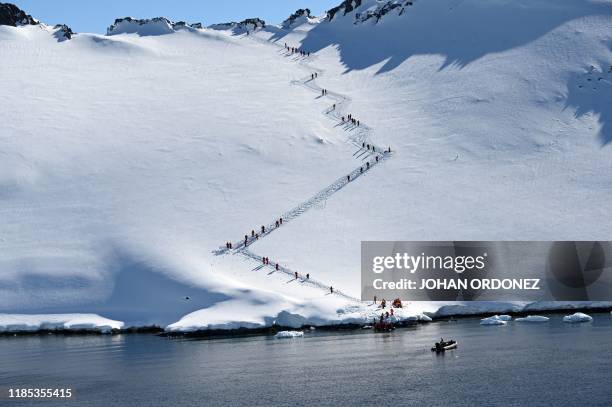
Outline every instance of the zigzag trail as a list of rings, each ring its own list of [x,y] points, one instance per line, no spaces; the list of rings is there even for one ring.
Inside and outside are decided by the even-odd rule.
[[[322,112],[326,116],[349,133],[349,141],[359,149],[352,156],[361,161],[359,167],[339,178],[305,201],[281,215],[284,224],[298,217],[314,206],[324,201],[350,183],[354,182],[377,165],[385,161],[392,156],[391,152],[374,144],[369,140],[373,129],[360,122],[359,126],[351,124],[347,121],[342,122],[341,118],[347,116],[345,112],[352,99],[337,92],[328,91],[324,96],[321,89],[311,75],[315,73],[319,76],[324,75],[324,71],[310,65],[311,61],[316,60],[316,56],[301,56],[286,50],[283,45],[259,38],[255,35],[243,36],[268,45],[273,45],[279,47],[279,54],[287,58],[292,58],[298,65],[309,73],[305,78],[291,81],[291,84],[304,87],[334,101],[335,107],[331,106]],[[247,258],[255,260],[262,264],[260,268],[267,267],[275,271],[275,262],[271,261],[269,266],[263,264],[263,257],[251,252],[247,247],[258,239],[249,235],[245,246],[244,238],[232,243],[232,249],[221,247],[213,252],[218,255],[225,254],[239,254]],[[331,286],[311,278],[306,280],[302,275],[301,279],[302,283],[318,287],[329,292]],[[264,232],[259,229],[259,239],[264,238],[281,226],[276,226],[276,219],[267,225]],[[338,290],[334,289],[333,293],[359,303],[360,300]],[[280,265],[278,271],[294,277],[296,272]],[[363,147],[364,143],[373,149]],[[350,182],[346,177],[350,175]]]

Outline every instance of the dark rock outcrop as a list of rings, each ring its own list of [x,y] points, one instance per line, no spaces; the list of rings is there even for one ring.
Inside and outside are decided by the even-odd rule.
[[[355,12],[355,24],[362,23],[369,20],[375,20],[376,23],[384,16],[388,14],[393,10],[397,10],[399,16],[404,13],[406,7],[413,5],[413,0],[387,0],[389,1],[376,3],[375,6],[363,12]],[[346,15],[354,11],[363,4],[363,0],[344,0],[341,4],[327,11],[327,20],[331,21],[340,13]]]
[[[341,4],[327,11],[327,18],[330,22],[335,17],[338,12],[343,12],[343,16],[349,13],[358,7],[362,4],[362,0],[344,0]]]
[[[389,13],[393,10],[398,10],[398,14],[401,15],[404,13],[405,7],[410,6],[414,3],[410,0],[406,1],[390,1],[384,4],[380,7],[374,10],[369,10],[364,13],[356,13],[356,22],[364,22],[371,19],[375,19],[375,22],[377,22],[384,16]]]
[[[64,24],[58,24],[54,26],[54,29],[58,29],[57,30],[54,35],[61,41],[62,40],[70,40],[75,33],[73,32],[71,28]]]
[[[169,33],[176,30],[189,28],[196,29],[202,28],[202,23],[195,23],[191,24],[181,21],[175,23],[164,17],[157,17],[149,19],[137,19],[130,17],[126,17],[122,18],[117,18],[111,26],[107,28],[107,35],[110,35],[127,32],[138,32],[141,30],[134,27],[142,27],[144,32],[148,25],[151,28],[155,27],[155,29],[151,30],[151,34],[158,34]],[[131,25],[135,28],[124,29],[126,25]]]
[[[252,31],[260,28],[264,28],[266,25],[265,21],[259,18],[249,18],[239,22],[232,22],[213,24],[208,28],[219,30],[233,30],[237,32],[246,31]]]
[[[25,25],[37,25],[40,23],[30,15],[27,14],[22,10],[13,4],[9,3],[0,3],[0,25],[6,25],[15,27]]]
[[[307,18],[311,17],[311,13],[309,9],[307,8],[305,9],[299,9],[288,17],[287,19],[283,21],[282,26],[284,28],[290,28],[296,21],[297,20],[303,17]]]

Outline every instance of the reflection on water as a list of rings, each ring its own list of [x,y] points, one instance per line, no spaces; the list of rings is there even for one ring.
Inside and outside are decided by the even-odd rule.
[[[434,323],[382,334],[365,331],[345,333],[307,333],[304,338],[278,340],[271,337],[257,337],[211,340],[179,340],[146,335],[88,336],[44,336],[0,338],[0,387],[69,387],[74,389],[75,399],[71,401],[44,401],[45,405],[101,406],[200,405],[261,405],[282,404],[305,405],[372,404],[423,405],[608,405],[612,391],[608,383],[612,373],[612,358],[609,351],[612,340],[612,322],[609,315],[596,315],[593,323],[573,325],[560,322],[560,316],[552,316],[550,323],[514,324],[498,327],[481,327],[476,319]],[[429,349],[440,337],[458,339],[460,349],[441,355],[433,354]],[[15,402],[14,405],[40,405],[41,402]]]

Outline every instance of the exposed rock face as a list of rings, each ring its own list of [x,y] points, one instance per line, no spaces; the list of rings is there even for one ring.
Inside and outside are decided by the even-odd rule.
[[[13,4],[9,3],[0,3],[0,25],[6,25],[15,27],[25,25],[36,25],[40,23],[30,15],[27,14],[23,11]]]
[[[388,14],[393,10],[397,10],[398,15],[402,15],[404,12],[406,7],[413,5],[413,0],[390,0],[383,2],[372,2],[372,6],[361,12],[357,12],[357,9],[363,5],[365,9],[369,3],[359,0],[344,0],[341,4],[331,9],[327,13],[327,20],[331,21],[340,13],[346,15],[354,11],[355,11],[355,24],[362,23],[369,20],[372,20],[376,23],[384,16]]]
[[[255,30],[259,28],[264,28],[266,25],[265,21],[259,18],[249,18],[239,22],[232,22],[213,24],[208,28],[219,30],[227,30],[231,29],[237,31],[250,31]]]
[[[107,35],[112,35],[126,33],[138,33],[142,35],[157,35],[170,33],[182,29],[198,29],[202,28],[202,23],[195,23],[191,24],[181,21],[175,23],[164,17],[157,17],[150,19],[137,19],[130,17],[126,17],[124,18],[117,18],[111,26],[107,30]]]
[[[58,29],[57,30],[54,35],[61,41],[62,40],[70,40],[75,33],[73,32],[71,28],[64,24],[58,24],[54,26],[54,29]]]
[[[394,0],[396,1],[390,1],[381,5],[377,8],[373,10],[368,10],[363,13],[356,13],[356,22],[364,22],[368,20],[373,19],[377,22],[385,15],[389,13],[393,10],[398,10],[398,14],[401,15],[403,14],[406,7],[411,6],[414,2],[405,0],[400,1]]]
[[[327,18],[330,22],[338,12],[343,12],[343,15],[345,15],[361,5],[362,0],[344,0],[341,4],[327,11]]]
[[[282,24],[282,27],[286,29],[290,28],[297,22],[301,20],[306,20],[311,17],[310,11],[307,7],[306,9],[299,9],[288,17]]]

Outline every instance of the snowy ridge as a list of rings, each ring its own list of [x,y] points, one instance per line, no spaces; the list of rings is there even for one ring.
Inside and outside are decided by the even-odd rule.
[[[289,29],[294,26],[298,26],[305,23],[309,22],[311,17],[310,9],[306,8],[307,9],[299,9],[288,17],[288,18],[281,23],[281,27],[284,29]]]
[[[136,33],[143,36],[150,35],[159,35],[168,34],[183,29],[202,29],[202,23],[195,23],[189,24],[182,21],[175,23],[164,17],[157,17],[150,19],[137,19],[130,17],[126,17],[122,18],[117,18],[112,25],[107,28],[107,36],[122,34]]]
[[[237,23],[233,21],[232,22],[212,24],[206,28],[216,30],[232,30],[234,33],[239,34],[249,31],[252,31],[266,27],[265,21],[259,18],[248,18]]]

